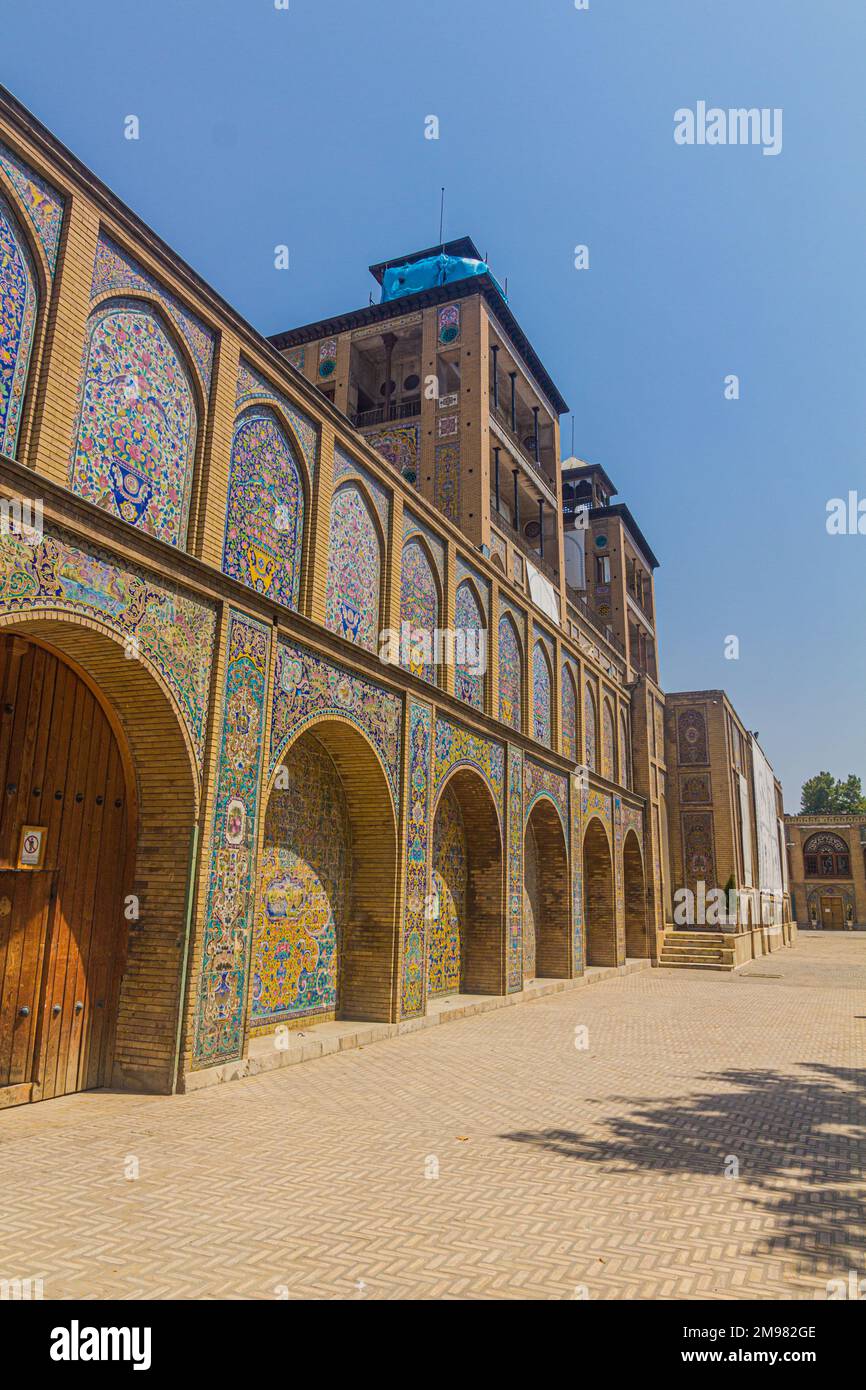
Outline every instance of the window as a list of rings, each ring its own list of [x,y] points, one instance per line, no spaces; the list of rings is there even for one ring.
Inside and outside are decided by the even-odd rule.
[[[610,557],[606,556],[596,556],[596,584],[609,584],[611,577]]]
[[[804,845],[804,862],[806,876],[828,878],[851,878],[850,857],[847,843],[840,837],[828,832],[820,832],[811,836]]]

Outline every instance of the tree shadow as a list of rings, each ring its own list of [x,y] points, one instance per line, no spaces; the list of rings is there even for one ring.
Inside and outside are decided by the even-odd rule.
[[[585,1137],[576,1131],[558,1130],[513,1132],[499,1137],[563,1156],[603,1166],[610,1173],[644,1170],[724,1178],[732,1156],[738,1160],[740,1178],[748,1184],[747,1202],[773,1213],[775,1231],[759,1245],[762,1253],[793,1256],[799,1269],[829,1268],[855,1269],[866,1276],[866,1204],[864,1200],[864,1161],[866,1157],[866,1070],[804,1063],[801,1076],[736,1069],[706,1074],[700,1079],[721,1088],[663,1102],[620,1096],[611,1101],[631,1106],[630,1115],[615,1114],[607,1121],[608,1137]]]

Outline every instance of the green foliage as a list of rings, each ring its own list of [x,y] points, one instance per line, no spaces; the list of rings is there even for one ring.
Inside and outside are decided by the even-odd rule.
[[[866,814],[866,798],[863,794],[860,777],[850,774],[844,782],[834,779],[831,773],[822,770],[803,784],[801,795],[801,813],[808,814],[837,813],[848,814]]]

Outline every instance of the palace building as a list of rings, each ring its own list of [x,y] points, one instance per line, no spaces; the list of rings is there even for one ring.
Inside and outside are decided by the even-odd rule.
[[[755,757],[754,744],[722,748],[710,691],[687,699],[707,717],[695,740],[681,695],[670,708],[659,684],[652,549],[603,468],[560,458],[559,417],[568,408],[483,259],[468,237],[372,266],[381,302],[264,339],[9,95],[0,92],[0,1010],[0,1107],[106,1085],[154,1091],[186,1090],[235,1075],[289,1033],[342,1019],[412,1027],[451,998],[520,995],[534,980],[578,981],[587,969],[657,963],[671,935],[673,890],[698,868],[725,874],[736,860],[737,770]],[[694,817],[708,814],[723,799],[714,852],[697,863]]]
[[[819,930],[866,930],[866,815],[823,813],[785,816],[785,824],[792,893],[792,911],[798,912],[803,926]]]

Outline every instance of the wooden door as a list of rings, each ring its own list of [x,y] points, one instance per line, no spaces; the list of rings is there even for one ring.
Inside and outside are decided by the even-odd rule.
[[[52,651],[18,637],[0,636],[0,914],[0,1106],[60,1095],[105,1084],[111,1075],[114,1021],[125,947],[124,884],[129,858],[126,778],[117,740],[103,708],[88,684]],[[41,865],[26,868],[19,863],[22,826],[40,826],[44,845]]]
[[[840,930],[844,928],[844,912],[842,899],[837,897],[824,897],[821,902],[824,929]]]

